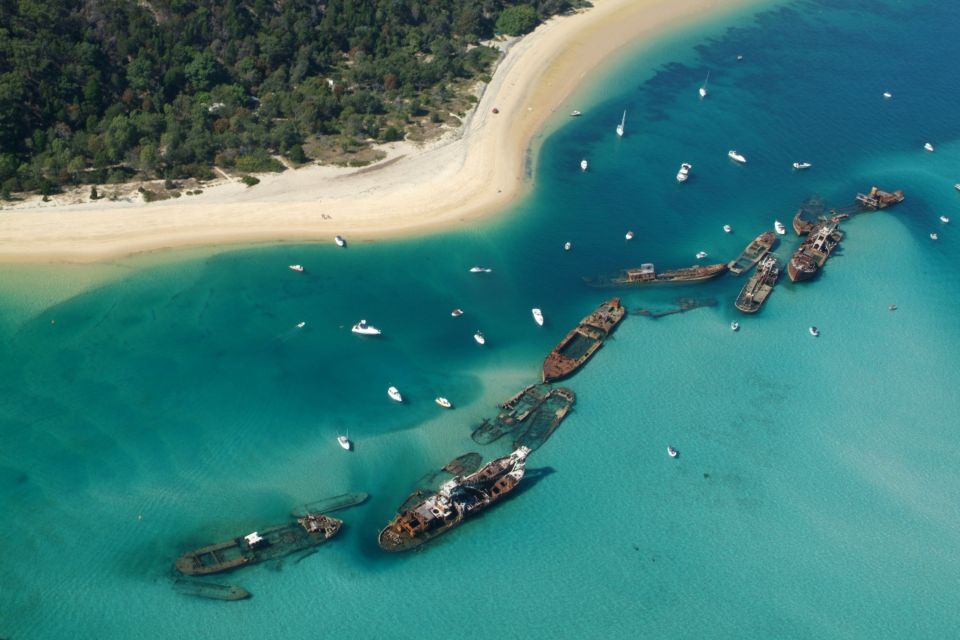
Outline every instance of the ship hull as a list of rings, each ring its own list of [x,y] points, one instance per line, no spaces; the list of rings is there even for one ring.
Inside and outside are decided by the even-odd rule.
[[[798,282],[810,280],[817,274],[817,270],[812,271],[798,268],[791,261],[788,265],[788,276],[792,282]]]
[[[542,379],[544,383],[563,379],[570,376],[578,370],[592,357],[623,318],[626,311],[617,297],[601,304],[596,311],[586,317],[570,332],[565,336],[544,360],[542,371]]]

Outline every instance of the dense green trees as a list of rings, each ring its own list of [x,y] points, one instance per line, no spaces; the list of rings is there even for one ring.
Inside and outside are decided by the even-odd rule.
[[[0,195],[22,190],[50,192],[62,184],[97,183],[139,176],[176,178],[209,175],[212,163],[251,172],[280,167],[271,156],[279,153],[298,163],[308,161],[303,147],[321,136],[340,134],[357,139],[395,140],[418,121],[444,121],[471,80],[487,72],[496,52],[476,44],[498,32],[523,33],[539,20],[570,8],[576,0],[410,0],[176,0],[11,0],[0,2]]]

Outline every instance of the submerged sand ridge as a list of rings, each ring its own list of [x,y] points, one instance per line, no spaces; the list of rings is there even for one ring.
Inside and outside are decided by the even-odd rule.
[[[588,72],[627,43],[681,21],[738,5],[710,0],[594,0],[595,7],[567,16],[555,17],[509,47],[477,105],[459,129],[421,147],[405,142],[387,145],[388,158],[362,170],[315,166],[260,177],[262,182],[251,189],[236,181],[205,188],[204,194],[151,203],[101,200],[79,204],[52,205],[34,200],[0,211],[0,262],[91,261],[163,248],[238,242],[331,240],[338,233],[351,240],[381,238],[441,230],[502,209],[531,184],[524,174],[525,153],[550,116],[578,86]]]

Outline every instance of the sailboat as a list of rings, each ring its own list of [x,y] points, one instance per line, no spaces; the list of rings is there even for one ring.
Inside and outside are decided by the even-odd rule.
[[[626,114],[626,110],[625,110],[622,117],[621,122],[617,125],[616,130],[617,135],[621,137],[624,135],[625,121]]]
[[[699,95],[701,99],[707,96],[707,85],[709,78],[709,70],[704,83],[699,89]]]

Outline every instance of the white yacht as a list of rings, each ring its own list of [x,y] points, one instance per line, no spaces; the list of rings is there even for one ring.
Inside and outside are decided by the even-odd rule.
[[[819,331],[817,327],[815,326],[811,326],[808,330],[810,334],[814,337],[820,336],[819,335]]]
[[[337,440],[342,449],[349,451],[352,447],[352,444],[347,435],[338,435]]]
[[[892,98],[892,93],[886,91],[882,94],[885,99],[889,99]]]
[[[728,153],[728,157],[735,161],[739,163],[745,163],[747,162],[746,158],[735,150],[729,150]]]
[[[737,321],[733,321],[730,325],[731,330],[735,332],[739,330],[740,326],[738,322]]]
[[[582,171],[586,171],[588,168],[588,162],[585,158],[580,161],[580,167]]]
[[[731,225],[727,224],[723,225],[723,231],[727,233],[732,233],[732,229]]]
[[[361,335],[381,335],[381,330],[371,325],[369,325],[365,319],[361,319],[357,324],[353,325],[351,331]]]
[[[628,230],[625,235],[625,239],[629,241],[633,239],[634,237],[634,233],[632,230]]]
[[[775,220],[774,226],[775,230],[778,235],[782,235],[786,234],[786,229],[784,225],[779,220]]]
[[[802,170],[809,169],[813,164],[806,162],[794,162],[792,167],[796,170]]]
[[[304,272],[304,268],[302,265],[298,264],[292,264],[294,265],[289,265],[289,269],[290,269],[296,272]]]
[[[305,327],[306,323],[305,321],[300,321],[302,322],[297,323],[296,327],[301,329]]]
[[[684,162],[681,166],[676,176],[676,180],[681,183],[685,182],[688,179],[690,170],[692,169],[692,165]]]
[[[541,309],[537,308],[534,308],[531,310],[534,321],[540,326],[543,326],[544,322],[544,318]]]
[[[490,273],[493,269],[479,266],[473,266],[475,267],[471,267],[469,271],[472,273]]]
[[[960,183],[956,183],[954,186],[954,188],[958,191],[960,191]]]
[[[572,246],[572,243],[568,241],[564,243],[564,250],[567,251],[571,250]]]
[[[707,85],[709,78],[709,70],[704,83],[699,89],[699,95],[701,99],[707,96]]]
[[[481,345],[485,344],[486,340],[484,336],[481,331],[478,330],[474,335],[473,337],[476,342]]]
[[[935,232],[929,234],[930,239],[935,241],[938,240],[938,234]]]
[[[578,117],[582,115],[581,111],[577,110],[573,110],[570,114],[571,117]]]
[[[335,240],[336,245],[339,247],[344,247],[346,246],[346,242],[344,238],[340,235],[336,235],[334,240]]]
[[[387,391],[388,396],[393,400],[397,402],[403,402],[403,399],[398,389],[394,386],[390,386]]]
[[[708,254],[704,251],[701,251],[696,254],[696,259],[701,259],[706,258]]]
[[[945,224],[950,222],[950,218],[946,215],[942,215],[938,217],[940,221]]]
[[[923,149],[929,152],[933,152],[934,151],[934,147],[931,142],[926,142],[928,143],[925,143]]]
[[[667,452],[670,458],[676,458],[680,455],[679,454],[678,450],[671,446],[667,446]]]
[[[447,398],[443,397],[435,397],[435,403],[441,407],[447,409],[452,409],[452,404]]]
[[[616,130],[617,135],[621,137],[624,135],[625,125],[626,109],[623,113],[622,118],[619,124],[617,125]]]
[[[450,315],[453,317],[458,317],[464,313],[462,309],[458,308],[456,308],[452,310]]]

